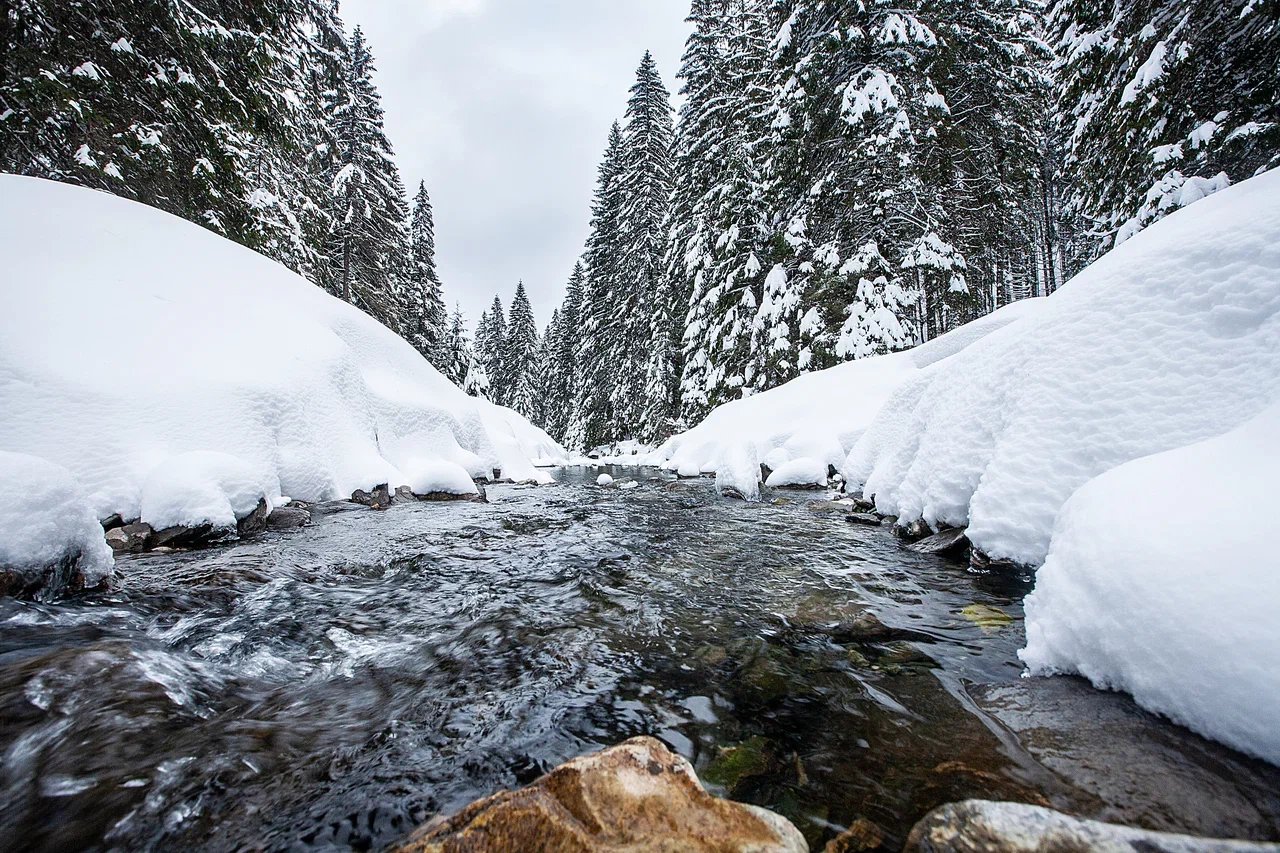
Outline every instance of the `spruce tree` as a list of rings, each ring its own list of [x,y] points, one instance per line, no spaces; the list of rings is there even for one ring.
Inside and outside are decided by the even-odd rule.
[[[384,128],[380,97],[373,82],[373,57],[359,27],[353,32],[348,48],[342,89],[331,93],[330,118],[338,168],[332,184],[332,231],[329,241],[331,262],[337,270],[341,297],[366,311],[392,329],[404,335],[404,308],[411,300],[407,293],[407,213],[403,187]]]
[[[560,308],[554,312],[546,334],[547,353],[544,416],[544,429],[558,441],[566,441],[579,384],[579,374],[577,360],[585,274],[582,263],[577,262],[566,286],[566,296]]]
[[[477,328],[475,347],[477,358],[484,372],[488,382],[488,399],[505,406],[507,398],[507,389],[503,381],[505,375],[502,366],[502,350],[507,333],[507,326],[504,309],[500,298],[495,295],[493,304],[482,316]]]
[[[540,400],[539,350],[540,340],[531,307],[522,280],[517,286],[511,305],[506,331],[500,351],[500,359],[498,367],[503,394],[502,404],[508,406],[531,420],[540,420],[539,410]]]
[[[424,183],[420,182],[413,204],[410,232],[410,261],[408,273],[408,292],[412,300],[409,306],[410,326],[409,341],[435,366],[443,371],[449,357],[445,343],[445,335],[448,322],[435,263],[435,245],[433,215],[430,200]]]

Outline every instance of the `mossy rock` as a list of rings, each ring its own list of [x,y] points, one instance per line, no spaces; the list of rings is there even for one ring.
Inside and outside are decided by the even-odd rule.
[[[995,633],[1013,623],[1014,619],[1002,610],[986,604],[974,603],[962,609],[961,614],[964,618],[978,626],[986,633]]]
[[[732,794],[737,794],[748,780],[771,774],[777,765],[772,742],[761,736],[754,736],[746,741],[730,747],[722,747],[718,754],[704,770],[701,775],[704,780],[724,788]]]

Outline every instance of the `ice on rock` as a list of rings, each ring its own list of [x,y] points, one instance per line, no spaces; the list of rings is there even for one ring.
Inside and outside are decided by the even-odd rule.
[[[828,478],[828,467],[826,462],[810,457],[802,457],[783,463],[774,469],[764,484],[770,487],[797,486],[825,486]]]
[[[1206,439],[1235,427],[1280,396],[1280,201],[1280,171],[1273,170],[1174,213],[1112,251],[1059,290],[1030,315],[989,334],[910,378],[893,396],[851,451],[841,473],[876,497],[878,509],[889,514],[966,527],[973,545],[993,556],[1036,565],[1044,560],[1057,513],[1072,492],[1095,476],[1129,460]]]
[[[1280,404],[1273,405],[1241,428],[1204,442],[1131,461],[1094,478],[1073,494],[1059,513],[1049,553],[1026,604],[1027,646],[1020,654],[1033,674],[1080,673],[1099,687],[1126,691],[1145,707],[1255,756],[1280,764],[1280,566],[1274,541],[1275,489],[1280,480]],[[1188,518],[1188,506],[1200,495],[1222,510],[1222,517]]]
[[[564,459],[564,449],[515,412],[467,396],[429,365],[412,347],[375,320],[266,258],[176,217],[108,194],[33,178],[5,175],[0,176],[0,251],[7,268],[0,285],[6,307],[0,324],[0,449],[37,456],[69,471],[83,487],[88,508],[99,519],[115,513],[159,525],[226,520],[241,511],[240,500],[284,494],[311,501],[345,498],[357,489],[430,483],[436,474],[461,489],[458,467],[473,479],[501,475],[517,481],[547,481],[530,460]]]
[[[66,469],[30,455],[0,451],[0,550],[0,567],[20,572],[41,570],[78,557],[78,566],[87,586],[95,585],[112,573],[113,554],[105,541],[102,528],[88,506],[83,491]]]

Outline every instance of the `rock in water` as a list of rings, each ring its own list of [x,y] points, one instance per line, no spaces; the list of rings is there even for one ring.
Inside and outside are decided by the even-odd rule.
[[[452,817],[435,819],[416,832],[396,853],[507,853],[511,851],[600,851],[607,853],[650,851],[688,851],[710,853],[798,853],[809,850],[803,836],[788,820],[762,808],[715,798],[703,789],[689,763],[653,738],[638,737],[606,750],[569,761],[524,789],[496,794],[473,803]]]
[[[275,508],[266,519],[266,523],[269,528],[275,530],[295,529],[305,526],[311,522],[312,518],[311,512],[304,508],[292,506]]]
[[[972,800],[943,806],[929,813],[912,829],[904,849],[926,853],[1077,853],[1081,851],[1158,851],[1162,853],[1280,853],[1280,844],[1211,839],[1152,831],[1072,817],[1046,808],[1017,803]]]
[[[135,553],[144,551],[151,547],[154,531],[150,525],[143,522],[137,522],[109,529],[106,534],[106,541],[115,553],[127,552]]]
[[[952,555],[961,554],[968,545],[966,530],[962,528],[955,528],[942,531],[927,537],[908,546],[913,550],[921,553],[943,555]]]

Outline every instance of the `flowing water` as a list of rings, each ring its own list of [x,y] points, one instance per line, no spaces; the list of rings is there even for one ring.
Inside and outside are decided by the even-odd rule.
[[[883,529],[850,525],[823,494],[778,493],[759,505],[725,500],[705,480],[678,481],[651,469],[612,469],[635,489],[597,489],[592,470],[565,469],[549,487],[493,486],[490,504],[412,504],[380,512],[345,504],[327,505],[311,527],[208,550],[121,558],[116,590],[52,606],[0,599],[0,849],[379,849],[430,817],[500,789],[520,786],[570,757],[640,734],[653,734],[690,759],[713,791],[775,809],[793,819],[816,848],[859,819],[894,850],[914,821],[936,804],[968,797],[1016,799],[1156,828],[1263,839],[1280,837],[1280,771],[1226,750],[1072,679],[1022,679],[1017,657],[1026,580],[970,573],[964,565],[907,551]]]

